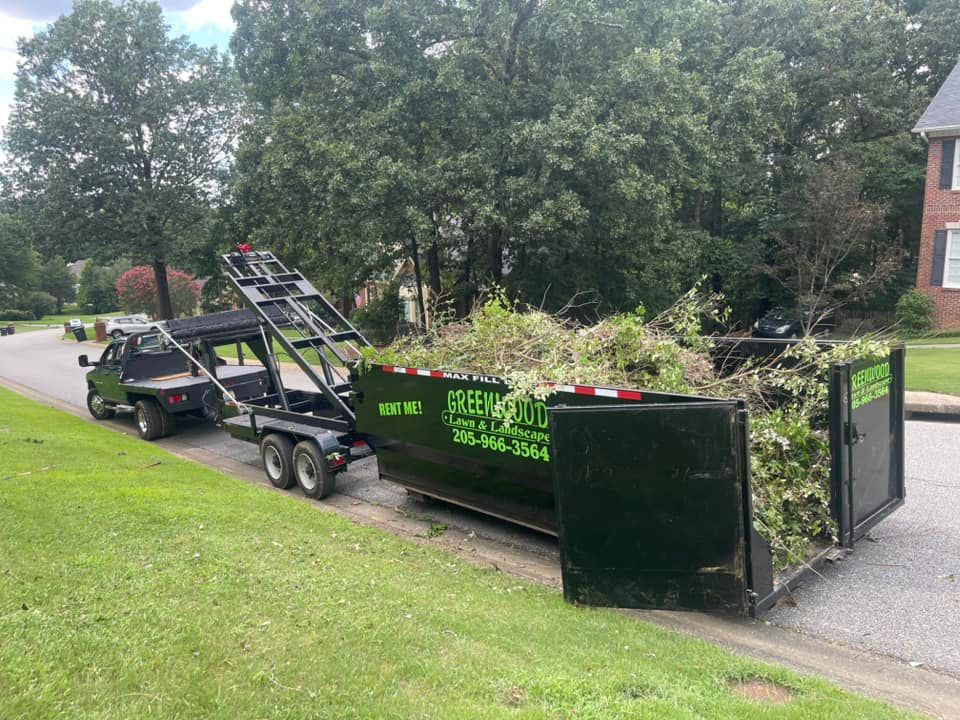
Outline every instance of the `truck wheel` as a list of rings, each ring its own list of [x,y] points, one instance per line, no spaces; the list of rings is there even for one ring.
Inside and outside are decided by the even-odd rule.
[[[322,499],[328,497],[335,489],[335,475],[330,472],[325,459],[314,441],[310,440],[305,440],[298,443],[293,451],[293,463],[294,475],[304,494],[308,497],[315,499]]]
[[[166,437],[174,433],[176,428],[176,420],[173,414],[172,414],[161,407],[159,409],[162,422],[162,432],[161,437]]]
[[[263,437],[260,446],[261,457],[267,477],[273,486],[282,489],[290,489],[295,483],[292,471],[293,443],[287,436],[281,434],[273,433]]]
[[[116,412],[114,408],[106,403],[96,388],[92,388],[88,391],[87,400],[87,406],[90,413],[96,420],[104,420],[109,419],[115,416]]]
[[[151,441],[163,436],[165,430],[169,428],[163,417],[164,412],[153,399],[144,399],[136,402],[134,409],[134,416],[139,436],[144,440]]]

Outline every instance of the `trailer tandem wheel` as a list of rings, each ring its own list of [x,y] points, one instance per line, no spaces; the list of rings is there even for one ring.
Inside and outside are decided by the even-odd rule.
[[[265,472],[272,485],[279,489],[290,489],[295,483],[292,467],[293,463],[293,442],[288,436],[278,433],[271,433],[262,438],[260,445],[260,453]]]
[[[294,475],[305,496],[315,499],[322,499],[328,497],[335,489],[335,475],[329,469],[321,451],[314,440],[309,439],[298,442],[293,452],[293,463]]]

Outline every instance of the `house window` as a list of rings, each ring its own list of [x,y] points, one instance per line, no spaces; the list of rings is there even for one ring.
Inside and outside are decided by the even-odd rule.
[[[953,171],[952,190],[960,190],[960,137],[955,139],[953,163],[954,163]]]
[[[948,238],[944,268],[943,287],[960,288],[960,230],[952,230],[948,232]]]

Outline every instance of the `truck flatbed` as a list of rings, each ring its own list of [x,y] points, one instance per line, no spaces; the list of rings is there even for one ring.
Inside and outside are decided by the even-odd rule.
[[[134,378],[122,380],[121,385],[131,388],[139,388],[155,390],[187,390],[212,385],[211,381],[203,375],[194,375],[188,371],[180,373],[139,380]],[[253,365],[222,365],[217,367],[217,377],[224,386],[229,388],[244,381],[252,381],[263,380],[265,385],[267,374],[265,367]]]

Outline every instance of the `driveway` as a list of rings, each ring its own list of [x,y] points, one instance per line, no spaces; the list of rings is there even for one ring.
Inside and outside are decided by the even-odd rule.
[[[858,652],[867,651],[901,660],[915,668],[928,668],[960,678],[960,471],[960,424],[907,422],[907,503],[873,530],[869,540],[861,541],[851,558],[824,569],[823,576],[807,583],[758,623],[750,623],[754,633],[768,623],[815,638],[838,642]],[[338,482],[338,492],[353,499],[354,504],[372,504],[409,516],[447,525],[460,536],[484,538],[555,569],[559,555],[554,539],[494,519],[441,504],[425,506],[408,498],[404,491],[378,479],[374,458],[355,463]],[[101,348],[61,341],[59,331],[29,333],[0,340],[0,377],[78,407],[85,406],[84,370],[77,366],[76,355],[85,350],[93,357]],[[215,427],[196,422],[186,423],[177,437],[207,458],[235,461],[259,467],[256,447],[234,440]],[[689,613],[671,613],[678,620],[658,621],[710,637],[705,623],[713,623],[715,640],[732,644],[746,631],[723,619],[704,620]],[[284,370],[289,386],[307,386],[304,376]]]

